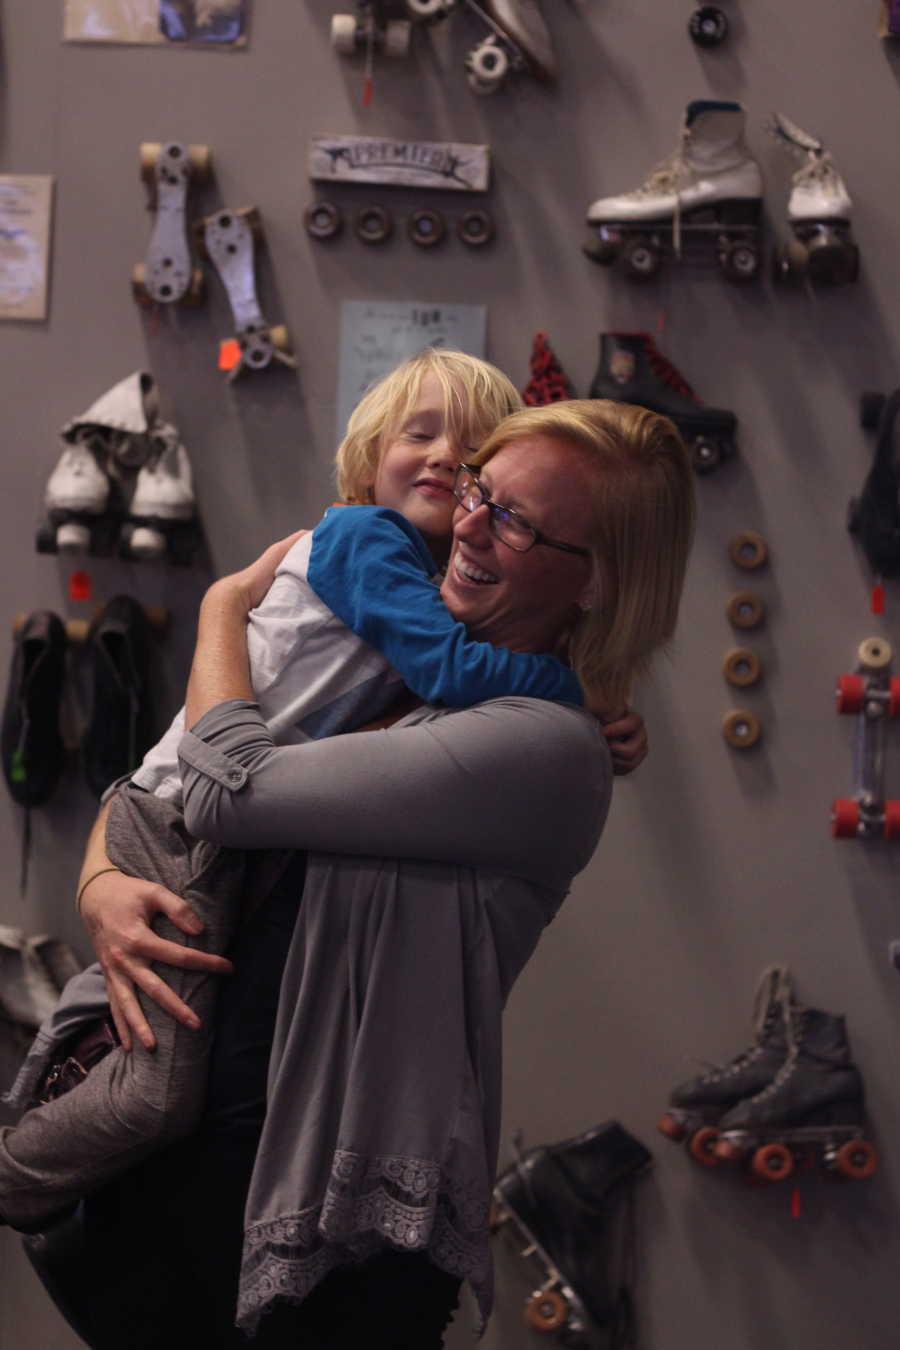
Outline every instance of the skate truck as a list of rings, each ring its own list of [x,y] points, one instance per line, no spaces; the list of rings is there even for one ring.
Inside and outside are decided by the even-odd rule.
[[[558,1333],[565,1344],[574,1346],[622,1348],[633,1343],[634,1313],[631,1292],[627,1287],[627,1253],[633,1244],[632,1184],[653,1162],[649,1151],[616,1121],[609,1121],[563,1142],[536,1147],[523,1152],[521,1131],[513,1138],[517,1160],[499,1176],[494,1190],[491,1217],[491,1231],[504,1230],[514,1243],[519,1256],[536,1272],[540,1284],[525,1301],[524,1319],[527,1326],[537,1331]]]
[[[884,800],[884,756],[885,722],[900,715],[900,677],[891,675],[892,645],[882,637],[869,637],[859,645],[857,672],[838,676],[836,695],[838,713],[857,715],[854,755],[854,797],[833,800],[831,811],[831,827],[834,838],[846,838],[900,840],[900,800]]]
[[[148,207],[156,216],[144,262],[135,265],[132,274],[132,288],[135,299],[142,305],[199,304],[204,296],[204,279],[202,269],[193,263],[186,223],[186,208],[188,195],[192,182],[207,181],[211,175],[209,147],[203,145],[144,143],[140,146],[140,174],[148,190]]]
[[[368,245],[381,245],[393,236],[395,223],[393,210],[379,202],[352,203],[346,185],[357,184],[448,193],[448,200],[486,191],[490,180],[490,148],[485,145],[393,139],[345,135],[313,136],[309,150],[309,177],[315,182],[327,184],[332,196],[315,199],[305,210],[304,223],[309,236],[320,243],[334,239],[343,232],[346,214],[351,214],[355,238]],[[491,214],[481,205],[466,205],[451,217],[434,205],[412,208],[406,219],[406,235],[415,246],[428,249],[441,245],[448,236],[448,222],[454,225],[456,237],[469,248],[482,247],[494,238],[494,223]]]
[[[842,178],[823,144],[780,113],[774,113],[768,125],[770,131],[781,146],[803,163],[794,174],[787,209],[788,221],[793,234],[774,254],[774,276],[777,281],[798,282],[808,278],[809,282],[834,285],[855,282],[859,274],[859,250],[851,235],[852,202]]]
[[[659,1130],[674,1142],[686,1139],[689,1155],[704,1167],[713,1168],[722,1163],[741,1163],[750,1176],[761,1182],[781,1182],[798,1172],[816,1169],[852,1180],[868,1179],[877,1169],[876,1149],[867,1135],[864,1119],[864,1089],[861,1074],[852,1061],[844,1017],[810,1008],[796,1001],[789,970],[776,965],[763,973],[754,999],[754,1035],[752,1043],[731,1061],[677,1087],[671,1094],[669,1107],[659,1121]]]
[[[634,281],[648,281],[658,275],[666,257],[700,261],[711,255],[729,281],[748,282],[758,278],[761,264],[760,223],[762,204],[761,170],[744,143],[745,113],[738,103],[698,100],[687,105],[678,148],[653,169],[642,185],[617,196],[598,199],[588,208],[587,221],[590,232],[583,248],[590,260],[607,266],[619,259],[623,272]]]
[[[235,329],[234,336],[220,344],[219,365],[232,381],[243,371],[262,370],[271,365],[274,360],[292,368],[296,366],[286,325],[270,326],[264,317],[258,300],[255,273],[255,249],[263,237],[262,222],[257,208],[251,206],[237,209],[223,209],[197,223],[195,229],[201,252],[212,262],[228,295]]]
[[[860,496],[850,500],[847,516],[847,529],[857,537],[876,578],[876,586],[873,595],[873,612],[882,612],[883,594],[880,583],[881,577],[892,578],[900,575],[900,444],[897,439],[900,392],[898,388],[888,398],[879,393],[863,393],[860,403],[860,421],[865,429],[878,429],[872,466],[867,476]]]
[[[456,10],[468,12],[486,31],[486,35],[468,53],[465,59],[466,78],[471,90],[480,96],[496,93],[512,74],[526,73],[542,81],[552,80],[556,74],[556,64],[550,37],[536,0],[394,0],[358,0],[356,14],[334,14],[332,21],[332,45],[342,55],[351,56],[360,51],[365,53],[366,73],[363,102],[371,102],[373,54],[376,49],[391,57],[403,58],[409,50],[412,24],[430,24],[444,19]]]
[[[737,419],[733,412],[704,405],[678,370],[659,350],[649,333],[601,333],[599,363],[590,390],[590,396],[639,405],[669,417],[675,424],[688,446],[695,471],[702,475],[711,473],[726,459],[735,454]]]

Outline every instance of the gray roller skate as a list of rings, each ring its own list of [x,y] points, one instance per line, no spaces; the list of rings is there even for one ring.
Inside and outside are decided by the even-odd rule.
[[[814,283],[841,284],[856,281],[859,273],[859,250],[851,235],[852,202],[842,178],[824,145],[781,114],[774,113],[768,128],[782,146],[804,162],[794,175],[787,211],[793,236],[775,253],[774,270],[776,280],[797,282],[807,278]]]
[[[681,374],[658,350],[651,336],[646,333],[606,333],[600,335],[600,361],[590,390],[592,398],[604,398],[642,406],[671,418],[688,445],[695,470],[700,474],[710,473],[727,457],[734,453],[737,420],[733,412],[704,405]]]
[[[648,280],[658,274],[666,254],[679,256],[711,250],[726,278],[741,282],[755,279],[760,269],[760,220],[762,201],[762,181],[759,166],[750,154],[744,139],[745,115],[738,103],[697,100],[687,106],[678,148],[654,169],[640,187],[617,196],[597,200],[588,208],[587,219],[591,232],[583,250],[593,260],[607,266],[619,258],[626,274],[634,280]]]
[[[863,1080],[851,1057],[844,1017],[794,1004],[787,1021],[788,1056],[772,1081],[755,1095],[740,1102],[720,1118],[713,1153],[718,1160],[745,1163],[754,1176],[765,1181],[782,1181],[799,1169],[818,1167],[853,1180],[871,1177],[877,1166],[876,1148],[866,1136]]]
[[[787,1024],[793,998],[791,977],[788,968],[775,966],[763,972],[756,991],[753,1016],[754,1036],[752,1044],[725,1065],[712,1068],[705,1073],[675,1088],[670,1097],[669,1107],[658,1123],[659,1130],[667,1137],[677,1142],[685,1140],[691,1157],[704,1166],[713,1167],[720,1161],[714,1149],[719,1139],[719,1125],[723,1116],[745,1098],[752,1097],[773,1082],[787,1060],[789,1050]]]
[[[455,10],[466,11],[487,28],[487,35],[470,50],[466,58],[467,79],[471,89],[481,96],[498,91],[511,73],[527,73],[540,80],[551,80],[556,77],[557,67],[549,33],[536,0],[406,0],[407,11],[414,20],[431,21],[444,18]]]

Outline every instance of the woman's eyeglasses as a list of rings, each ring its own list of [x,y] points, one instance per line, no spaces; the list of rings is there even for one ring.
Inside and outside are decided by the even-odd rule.
[[[472,513],[484,504],[488,509],[491,532],[505,545],[518,552],[527,552],[536,545],[544,545],[589,558],[590,550],[549,538],[516,512],[491,500],[479,480],[477,469],[465,464],[459,464],[454,477],[453,493],[456,500],[466,511]]]

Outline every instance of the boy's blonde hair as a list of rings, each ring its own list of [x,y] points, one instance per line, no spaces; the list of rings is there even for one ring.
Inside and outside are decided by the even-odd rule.
[[[375,479],[383,450],[396,435],[418,400],[422,382],[429,375],[435,376],[442,390],[447,427],[451,439],[467,453],[479,447],[504,417],[522,407],[522,400],[509,379],[492,364],[459,351],[439,348],[428,348],[399,365],[366,393],[349,419],[347,432],[336,453],[337,486],[340,497],[348,503],[371,503]]]
[[[694,481],[687,450],[671,420],[640,407],[599,399],[565,401],[520,411],[507,418],[486,441],[473,463],[483,465],[508,443],[544,435],[581,448],[593,470],[594,525],[591,546],[594,602],[568,634],[568,659],[582,683],[591,704],[615,714],[625,706],[634,677],[645,669],[653,653],[673,637],[695,521]]]

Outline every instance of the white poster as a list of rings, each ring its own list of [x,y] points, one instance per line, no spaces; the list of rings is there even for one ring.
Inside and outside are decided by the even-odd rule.
[[[344,438],[348,418],[364,393],[379,379],[404,360],[429,346],[445,347],[460,350],[477,357],[485,357],[486,306],[433,302],[374,301],[346,301],[342,305],[337,404],[337,440]]]
[[[42,175],[0,175],[0,319],[43,320],[47,314],[48,264],[53,178]]]

